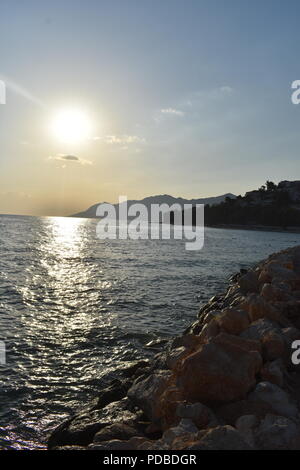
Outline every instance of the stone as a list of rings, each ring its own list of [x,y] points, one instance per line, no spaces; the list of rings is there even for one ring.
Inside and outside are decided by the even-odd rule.
[[[248,313],[251,323],[261,318],[267,318],[271,320],[276,322],[280,322],[281,316],[280,312],[264,299],[264,298],[257,294],[249,294],[246,298],[244,302],[239,307],[243,309]]]
[[[195,425],[191,419],[181,419],[180,423],[175,427],[172,427],[167,430],[163,433],[162,439],[166,444],[171,445],[172,445],[172,443],[176,438],[181,437],[188,434],[194,434],[198,432],[198,428]]]
[[[142,409],[150,420],[154,422],[160,421],[162,414],[162,408],[160,402],[160,398],[168,386],[172,375],[171,371],[157,371],[146,378],[141,380],[137,379],[129,390],[128,395],[129,399],[137,406]]]
[[[243,310],[237,310],[232,308],[228,308],[218,315],[216,319],[221,329],[227,333],[235,335],[238,335],[249,326],[250,322],[247,313]]]
[[[214,337],[218,335],[220,331],[220,327],[216,319],[214,318],[208,323],[204,325],[198,337],[203,342],[208,341],[209,339]]]
[[[272,361],[276,359],[284,356],[286,351],[286,343],[284,339],[283,335],[273,331],[270,331],[264,335],[261,340],[263,353],[263,358],[268,361]]]
[[[141,436],[141,433],[134,427],[124,423],[115,423],[102,429],[94,435],[93,443],[97,443],[113,439],[128,440],[133,437],[137,436]]]
[[[219,426],[208,430],[204,433],[199,434],[199,440],[189,447],[186,448],[186,450],[251,450],[252,448],[244,439],[242,435],[234,427],[227,425],[223,426]]]
[[[236,429],[240,432],[244,439],[250,446],[254,448],[255,447],[254,430],[258,424],[259,422],[258,418],[254,415],[244,415],[239,417],[235,424]]]
[[[191,419],[198,429],[204,428],[209,425],[211,426],[217,424],[217,420],[212,410],[203,404],[198,402],[196,403],[191,403],[183,402],[178,404],[176,410],[176,415],[181,418]]]
[[[284,368],[283,363],[281,359],[278,359],[271,362],[266,362],[260,372],[260,374],[262,381],[266,381],[282,387],[284,380],[283,372]]]
[[[263,450],[300,450],[300,433],[299,426],[290,419],[283,416],[268,414],[257,429],[255,436],[258,447]]]
[[[249,390],[255,385],[256,381],[255,376],[260,369],[262,362],[260,354],[254,348],[253,342],[245,340],[235,336],[222,333],[216,337],[211,338],[209,342],[202,345],[200,349],[183,360],[181,369],[178,371],[177,380],[177,384],[186,400],[193,401],[200,401],[205,403],[218,402],[226,402],[238,399],[244,397]]]
[[[280,329],[277,323],[274,322],[264,318],[262,318],[258,320],[251,323],[249,327],[243,331],[240,335],[243,338],[259,341],[261,341],[264,336],[271,331],[278,333],[280,332]]]
[[[250,292],[253,293],[258,292],[259,286],[257,274],[253,271],[248,271],[247,273],[241,276],[238,280],[238,284],[243,294],[246,294]]]
[[[254,391],[249,394],[248,399],[269,404],[273,412],[286,417],[291,418],[298,416],[298,410],[296,404],[294,403],[286,392],[276,385],[269,382],[259,382]]]
[[[92,442],[96,433],[106,426],[119,422],[124,422],[131,425],[136,419],[136,415],[127,409],[129,399],[125,398],[119,401],[111,403],[100,410],[95,410],[77,415],[63,423],[52,433],[48,441],[48,445],[49,449],[59,446],[74,445],[86,446]]]
[[[271,405],[268,403],[252,399],[252,400],[243,399],[235,402],[226,404],[219,407],[215,410],[217,417],[218,417],[227,424],[234,425],[238,419],[240,417],[244,415],[255,415],[259,420],[266,416],[267,413],[271,413],[272,411]]]
[[[291,297],[285,289],[281,289],[275,286],[270,283],[264,283],[262,287],[261,292],[261,296],[268,301],[274,302],[275,301],[283,301],[287,300]]]
[[[186,356],[188,355],[188,351],[186,347],[182,346],[174,349],[171,349],[167,356],[167,365],[171,370],[175,371],[177,367],[179,362]]]

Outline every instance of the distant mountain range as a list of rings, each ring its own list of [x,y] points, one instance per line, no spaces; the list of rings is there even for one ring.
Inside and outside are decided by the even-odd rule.
[[[223,202],[228,198],[234,199],[237,197],[231,193],[227,193],[222,195],[213,197],[202,198],[196,199],[185,199],[180,197],[178,198],[168,195],[159,195],[147,197],[143,199],[139,200],[128,200],[127,202],[128,208],[133,204],[139,203],[145,205],[149,211],[152,204],[167,204],[170,206],[173,204],[179,204],[182,208],[184,204],[203,204],[212,206],[219,204]],[[98,203],[89,207],[87,210],[71,215],[71,217],[93,218],[97,217],[96,214],[97,207],[102,203]],[[118,214],[119,205],[118,203],[114,205]]]

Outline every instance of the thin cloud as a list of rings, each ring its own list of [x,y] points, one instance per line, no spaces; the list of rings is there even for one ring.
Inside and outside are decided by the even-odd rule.
[[[122,144],[120,145],[128,144],[141,143],[145,143],[145,139],[135,135],[119,135],[121,136],[113,135],[108,135],[103,138],[105,143],[110,144]]]
[[[64,154],[59,154],[55,156],[51,156],[47,159],[52,160],[66,162],[71,162],[78,163],[82,165],[91,165],[92,163],[92,162],[88,160],[82,159],[74,155]]]
[[[173,108],[165,108],[160,110],[162,114],[167,114],[176,116],[180,116],[181,117],[185,115],[185,113],[181,110]]]

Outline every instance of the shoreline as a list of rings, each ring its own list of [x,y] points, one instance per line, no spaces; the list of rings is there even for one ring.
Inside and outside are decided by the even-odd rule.
[[[48,449],[74,450],[203,450],[300,449],[300,367],[292,362],[292,342],[300,339],[300,245],[271,255],[246,272],[243,270],[231,277],[226,292],[214,296],[201,308],[197,318],[182,334],[169,341],[153,359],[138,361],[123,370],[119,378],[112,381],[94,400],[65,421],[53,431],[48,440]]]
[[[286,229],[276,226],[251,225],[226,224],[219,224],[217,225],[205,225],[205,228],[227,229],[238,230],[242,230],[249,231],[247,230],[256,231],[276,232],[285,233],[291,233],[300,234],[300,227],[291,227]]]

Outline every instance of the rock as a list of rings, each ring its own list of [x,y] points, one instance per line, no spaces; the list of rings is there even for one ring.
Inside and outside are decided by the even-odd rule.
[[[98,398],[96,408],[100,409],[113,402],[118,401],[125,397],[128,389],[131,383],[130,381],[116,379],[110,383],[107,387],[102,390]]]
[[[182,366],[178,373],[177,385],[187,400],[192,401],[200,401],[205,403],[233,401],[243,397],[256,383],[255,377],[256,373],[260,370],[262,361],[260,355],[257,351],[252,349],[255,342],[248,341],[235,336],[222,333],[216,337],[211,338],[209,342],[202,345],[200,349],[183,360]]]
[[[78,450],[82,451],[83,450],[87,450],[87,448],[83,446],[69,445],[71,446],[62,446],[54,447],[53,450],[69,450],[67,451],[72,450],[70,451]]]
[[[200,439],[191,446],[186,448],[186,450],[252,450],[251,446],[245,441],[243,437],[236,429],[231,426],[226,425],[224,426],[219,426],[209,430],[199,435]]]
[[[280,329],[277,323],[274,322],[264,318],[262,318],[258,320],[251,323],[249,327],[243,331],[240,335],[243,338],[251,339],[252,340],[261,341],[264,336],[271,331],[272,332],[279,333]]]
[[[281,289],[269,283],[265,283],[262,287],[261,292],[261,296],[265,298],[268,301],[274,302],[275,301],[284,301],[289,299],[290,297],[286,289]]]
[[[258,418],[254,415],[244,415],[240,417],[239,417],[235,425],[236,428],[240,433],[244,439],[249,445],[250,446],[254,448],[255,447],[254,430],[258,424],[259,422]]]
[[[122,369],[122,372],[124,376],[130,378],[134,376],[139,369],[144,369],[144,368],[149,366],[150,362],[149,360],[139,360],[137,361],[133,361],[130,365],[125,368]]]
[[[163,433],[162,440],[168,445],[172,446],[173,441],[177,438],[188,434],[194,434],[198,432],[198,428],[195,425],[191,419],[181,419],[180,423],[175,427],[170,428]]]
[[[249,294],[246,298],[244,302],[239,307],[243,309],[248,313],[251,323],[261,318],[268,318],[268,319],[276,322],[280,322],[281,318],[281,314],[269,303],[265,299],[259,295],[255,294]]]
[[[220,327],[216,319],[212,319],[209,323],[205,324],[202,329],[201,332],[198,337],[201,341],[202,342],[204,342],[218,335],[220,331]]]
[[[178,404],[176,409],[176,413],[178,417],[187,419],[191,419],[198,429],[200,429],[210,425],[210,426],[217,425],[217,420],[213,412],[206,406],[201,403],[191,403],[183,402]]]
[[[240,417],[244,415],[255,415],[258,419],[262,419],[268,413],[272,412],[272,408],[270,404],[265,402],[250,400],[243,399],[238,401],[220,406],[216,411],[217,416],[227,424],[234,425],[238,419]]]
[[[160,401],[161,396],[168,386],[172,373],[169,371],[158,371],[152,374],[143,380],[137,379],[129,390],[128,395],[129,399],[137,406],[142,409],[150,420],[154,422],[159,422],[162,416],[162,411]]]
[[[68,420],[56,429],[51,435],[48,441],[48,445],[49,449],[59,446],[74,445],[86,446],[92,442],[95,435],[98,432],[103,428],[117,422],[124,422],[130,424],[136,420],[136,415],[131,412],[126,408],[128,404],[128,399],[124,399],[110,404],[100,410],[94,410],[87,413],[79,414]]]
[[[194,334],[189,333],[191,334],[186,334],[175,338],[172,342],[171,345],[171,349],[176,349],[180,347],[183,347],[188,349],[192,349],[198,346],[200,342],[199,337]]]
[[[118,439],[114,439],[109,441],[101,442],[101,444],[91,444],[88,446],[88,450],[109,450],[113,451],[120,450],[124,451],[131,450],[135,450],[133,444],[132,444],[128,441],[123,441]]]
[[[292,418],[298,416],[298,411],[297,406],[293,403],[288,394],[276,385],[269,382],[261,382],[256,385],[255,391],[250,393],[248,399],[269,404],[273,412],[283,416]]]
[[[227,333],[235,335],[239,334],[248,327],[250,322],[247,313],[243,310],[237,310],[232,308],[228,308],[218,315],[216,319],[221,329]]]
[[[264,335],[261,340],[263,351],[263,358],[268,361],[272,361],[276,359],[284,356],[286,351],[286,344],[283,335],[273,331],[270,331]]]
[[[266,381],[282,387],[284,379],[283,374],[283,370],[284,368],[283,363],[281,359],[277,359],[277,360],[270,362],[265,363],[262,369],[261,370],[260,374],[262,381]]]
[[[124,423],[115,423],[102,429],[94,435],[93,443],[97,443],[105,441],[108,441],[113,439],[128,440],[133,437],[141,436],[141,433],[134,427]]]
[[[282,449],[289,450],[300,450],[300,433],[299,426],[289,419],[285,417],[281,416],[268,414],[263,421],[262,421],[255,434],[257,445],[260,449],[267,450],[278,450]]]
[[[258,278],[256,273],[253,271],[248,271],[247,273],[241,276],[238,280],[238,284],[243,294],[245,294],[250,293],[248,292],[254,293],[258,292],[259,288]]]
[[[182,346],[175,349],[171,349],[167,356],[167,364],[170,369],[174,371],[175,371],[177,367],[179,362],[186,356],[188,355],[188,351],[186,347]]]

